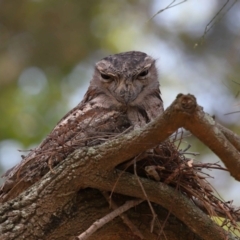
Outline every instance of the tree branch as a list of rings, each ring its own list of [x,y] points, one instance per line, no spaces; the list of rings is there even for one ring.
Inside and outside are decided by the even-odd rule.
[[[210,217],[203,212],[191,201],[181,193],[165,184],[160,182],[156,182],[148,179],[143,178],[139,178],[150,201],[154,202],[162,206],[170,211],[174,215],[183,222],[194,232],[199,236],[205,240],[210,240],[214,239],[223,240],[227,239],[232,240],[232,239],[236,240],[237,238],[233,237],[230,233],[228,233],[211,220]],[[100,177],[105,180],[100,185],[99,182],[92,181],[89,179],[88,185],[93,188],[97,187],[103,189],[101,190],[110,191],[114,188],[114,192],[143,199],[146,199],[141,187],[138,182],[137,177],[131,174],[126,172],[121,174],[112,172],[108,176],[104,176]]]
[[[103,218],[96,221],[84,232],[80,234],[77,238],[77,239],[81,240],[85,240],[96,231],[104,225],[118,216],[125,212],[131,208],[143,202],[143,200],[139,199],[141,200],[134,200],[128,201],[123,205],[117,208],[113,211],[105,216]]]
[[[16,239],[20,236],[27,239],[42,239],[53,217],[71,201],[78,190],[89,187],[111,191],[115,185],[117,178],[119,183],[116,186],[115,191],[119,193],[140,198],[145,199],[140,186],[135,176],[127,173],[122,174],[119,180],[114,168],[119,164],[148,149],[153,148],[168,137],[180,127],[184,127],[189,130],[213,150],[224,162],[233,176],[240,181],[240,174],[239,153],[219,129],[215,121],[202,111],[202,108],[197,105],[195,98],[191,95],[179,95],[171,106],[159,117],[142,129],[133,132],[98,146],[80,149],[71,154],[54,169],[55,174],[49,172],[38,182],[14,199],[3,204],[0,208],[0,233],[4,240]],[[228,234],[214,223],[199,209],[189,200],[180,193],[165,184],[145,179],[141,179],[144,188],[150,200],[161,205],[167,209],[189,226],[192,231],[196,233],[204,239],[227,239],[237,239]]]

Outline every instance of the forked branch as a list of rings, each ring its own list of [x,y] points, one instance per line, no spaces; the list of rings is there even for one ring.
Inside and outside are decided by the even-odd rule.
[[[0,233],[4,240],[16,239],[20,236],[27,239],[41,239],[45,233],[44,231],[57,213],[64,211],[66,205],[73,200],[74,196],[81,189],[89,187],[107,191],[115,190],[115,192],[143,199],[146,199],[136,178],[133,174],[127,173],[122,174],[120,179],[118,173],[114,170],[116,166],[149,149],[153,148],[157,145],[165,140],[179,128],[183,127],[190,131],[211,149],[215,152],[224,163],[233,177],[240,182],[240,168],[238,136],[232,135],[213,120],[208,114],[204,113],[201,107],[197,105],[195,97],[191,95],[184,95],[180,94],[168,109],[164,113],[142,129],[137,130],[113,140],[98,146],[80,149],[71,154],[54,169],[55,174],[50,171],[38,182],[17,197],[13,196],[8,196],[9,200],[0,207]],[[165,184],[146,179],[141,178],[141,182],[150,200],[163,206],[185,223],[192,231],[205,240],[212,239],[236,239],[212,222],[209,217],[200,210],[188,199],[176,190]],[[55,225],[55,232],[61,226]],[[52,200],[54,197],[54,204]]]

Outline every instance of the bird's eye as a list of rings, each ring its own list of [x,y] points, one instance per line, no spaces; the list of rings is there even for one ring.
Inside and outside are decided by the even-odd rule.
[[[148,74],[148,70],[144,70],[146,71],[142,71],[138,76],[140,77],[144,77]]]
[[[105,80],[110,80],[111,78],[112,77],[106,74],[101,73],[101,77]]]

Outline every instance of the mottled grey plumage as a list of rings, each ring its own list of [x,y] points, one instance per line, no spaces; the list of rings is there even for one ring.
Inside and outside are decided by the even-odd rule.
[[[88,146],[99,144],[124,131],[135,128],[139,128],[152,120],[158,115],[163,112],[163,106],[160,94],[157,72],[154,59],[145,53],[134,51],[107,56],[97,63],[95,69],[94,74],[83,100],[61,120],[47,137],[37,148],[33,150],[16,166],[5,173],[6,181],[2,187],[0,193],[0,201],[4,201],[13,198],[23,191],[39,179],[62,160],[70,153],[79,147]]]
[[[155,64],[155,60],[145,53],[134,51],[111,55],[103,59],[97,63],[94,75],[87,93],[85,96],[84,101],[86,102],[90,100],[95,102],[100,101],[103,107],[111,108],[112,107],[120,107],[126,110],[129,119],[134,128],[140,127],[147,123],[163,112],[163,105],[160,94],[157,70]],[[94,101],[93,97],[96,97]]]

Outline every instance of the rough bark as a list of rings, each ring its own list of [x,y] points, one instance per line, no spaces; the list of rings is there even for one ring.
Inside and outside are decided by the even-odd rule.
[[[97,219],[109,212],[108,205],[96,189],[110,191],[130,197],[146,199],[135,175],[128,173],[119,174],[115,167],[119,164],[156,145],[163,141],[180,127],[188,129],[218,155],[225,164],[231,174],[235,179],[240,180],[240,165],[238,147],[234,142],[238,138],[230,139],[229,134],[198,106],[195,99],[192,95],[179,95],[172,105],[160,116],[141,130],[136,130],[131,133],[96,147],[82,148],[70,155],[54,169],[55,174],[49,171],[43,178],[17,197],[4,203],[0,208],[0,227],[1,239],[70,239],[84,231]],[[203,239],[237,239],[212,222],[210,218],[179,192],[167,185],[149,179],[141,178],[141,182],[148,196],[149,200],[163,207],[179,219],[177,220],[171,216],[163,231],[167,239],[193,239],[194,234]],[[117,218],[97,232],[92,239],[98,235],[98,239],[134,239],[132,234],[123,224],[121,220]],[[137,225],[141,216],[144,220],[141,229],[146,239],[155,239],[160,228],[156,226],[154,234],[149,233],[149,218],[151,214],[147,209],[145,202],[134,209],[129,214]],[[118,203],[122,203],[125,197],[118,195]],[[172,218],[178,229],[171,225]],[[182,229],[182,234],[174,234]],[[159,220],[163,224],[165,217]],[[192,237],[186,238],[187,233]],[[144,209],[143,213],[137,209]],[[108,238],[105,233],[109,233]]]

